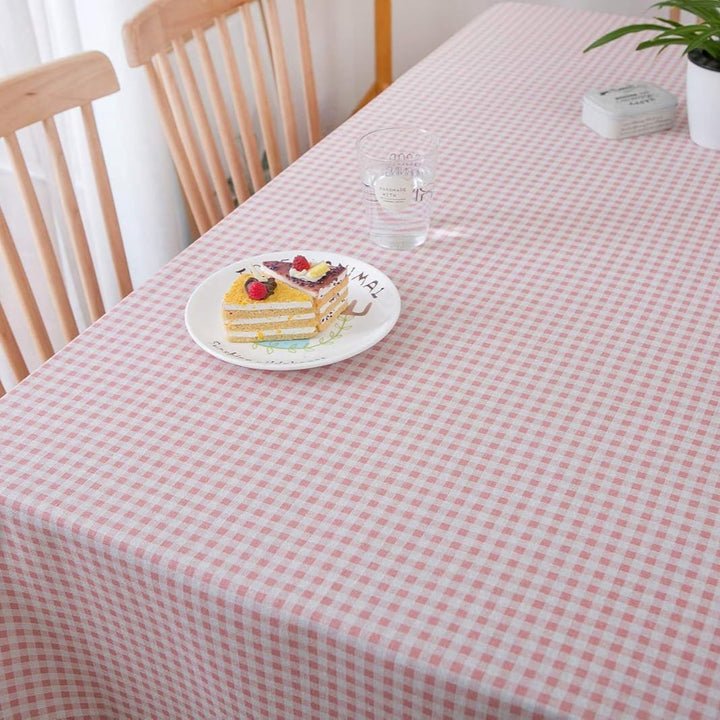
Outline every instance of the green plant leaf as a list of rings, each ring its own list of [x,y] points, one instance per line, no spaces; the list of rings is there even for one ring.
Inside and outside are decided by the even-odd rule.
[[[675,8],[695,16],[701,21],[687,24],[659,17],[654,18],[657,24],[649,23],[632,24],[612,31],[603,36],[584,49],[583,53],[632,33],[655,32],[654,37],[642,41],[637,45],[636,50],[642,50],[650,48],[658,48],[660,52],[666,47],[673,45],[685,45],[684,53],[697,49],[705,51],[712,57],[720,59],[720,0],[662,0],[650,6],[656,8]]]
[[[716,59],[720,59],[720,44],[718,43],[714,32],[710,30],[707,30],[702,32],[697,33],[695,37],[688,43],[687,52],[697,49],[703,50]]]
[[[720,24],[720,11],[717,0],[664,0],[651,6],[660,8],[665,7],[676,8],[696,16],[709,23],[714,24]]]
[[[671,45],[688,45],[684,39],[677,38],[675,39],[657,39],[645,41],[638,44],[635,50],[642,50],[655,47],[659,47],[661,51]],[[683,52],[687,53],[687,49]]]
[[[583,50],[585,52],[615,40],[626,35],[638,32],[653,30],[664,31],[667,29],[663,25],[649,24],[639,24],[626,26],[612,31],[601,37]]]

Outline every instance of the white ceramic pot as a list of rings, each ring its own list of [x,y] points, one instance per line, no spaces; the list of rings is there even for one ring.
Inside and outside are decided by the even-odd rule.
[[[687,109],[690,137],[697,144],[703,147],[720,151],[720,66],[701,51],[692,50],[687,56],[686,97]]]

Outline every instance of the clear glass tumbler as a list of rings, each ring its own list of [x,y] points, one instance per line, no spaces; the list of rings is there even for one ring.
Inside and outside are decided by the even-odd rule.
[[[363,183],[363,191],[371,238],[382,247],[393,249],[412,249],[422,244],[427,239],[432,212],[433,191],[438,153],[438,137],[433,133],[413,126],[400,126],[375,130],[358,139],[357,148]]]

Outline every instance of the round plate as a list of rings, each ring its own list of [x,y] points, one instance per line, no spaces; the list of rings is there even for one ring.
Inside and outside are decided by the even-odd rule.
[[[212,274],[195,289],[188,301],[185,312],[185,321],[189,334],[198,345],[212,355],[227,362],[250,368],[273,370],[305,369],[331,364],[351,357],[368,349],[384,338],[394,326],[399,316],[401,304],[398,290],[386,275],[367,263],[333,252],[309,250],[270,253],[242,259]],[[236,343],[227,341],[222,320],[221,307],[224,295],[240,271],[267,260],[292,260],[298,253],[316,261],[324,260],[346,266],[349,280],[348,291],[348,310],[330,327],[312,338],[300,340],[279,340]]]

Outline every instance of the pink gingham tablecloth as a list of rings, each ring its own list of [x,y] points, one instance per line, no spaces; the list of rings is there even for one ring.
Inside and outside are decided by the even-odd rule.
[[[126,720],[521,718],[720,718],[720,520],[718,156],[688,139],[680,53],[634,53],[631,39],[582,55],[583,46],[628,19],[510,2],[484,13],[177,258],[0,402],[2,597],[0,716],[5,720],[80,718]],[[300,247],[334,250],[369,262],[389,275],[402,296],[402,314],[390,335],[368,351],[335,365],[294,372],[264,372],[231,365],[206,354],[186,333],[182,314],[191,291],[210,273],[248,255]],[[413,252],[392,253],[367,241],[353,143],[367,130],[410,119],[442,136],[436,214],[430,241]],[[653,81],[681,98],[674,129],[623,141],[604,140],[580,122],[581,97],[588,90],[641,79]]]

